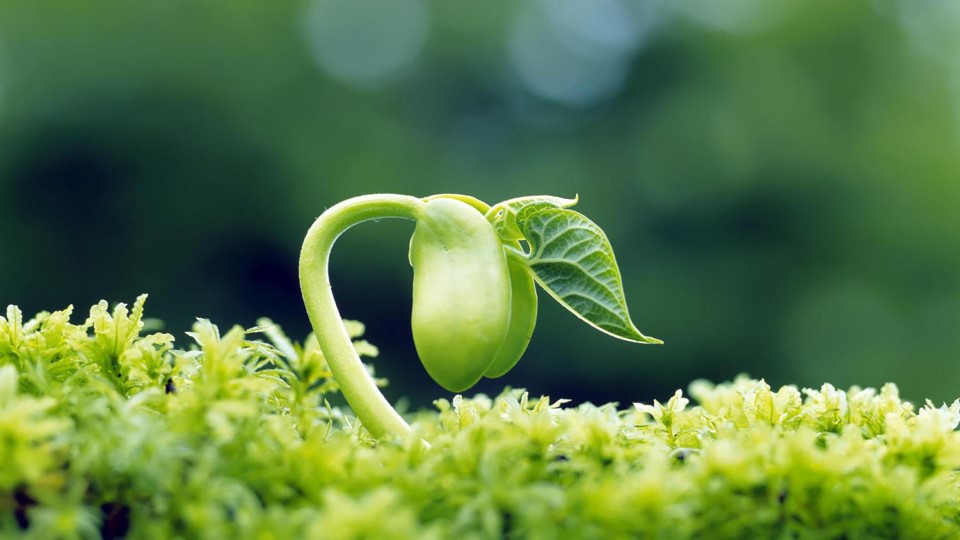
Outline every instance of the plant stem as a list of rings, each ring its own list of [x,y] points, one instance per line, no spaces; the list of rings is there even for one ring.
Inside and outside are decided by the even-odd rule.
[[[308,315],[325,358],[344,396],[358,418],[375,438],[390,434],[408,436],[412,430],[385,398],[363,365],[344,326],[333,296],[328,273],[329,256],[335,240],[349,228],[364,221],[386,218],[403,218],[416,220],[424,204],[422,200],[410,196],[391,194],[375,194],[356,197],[341,202],[325,211],[308,230],[302,247],[299,266],[301,290]]]

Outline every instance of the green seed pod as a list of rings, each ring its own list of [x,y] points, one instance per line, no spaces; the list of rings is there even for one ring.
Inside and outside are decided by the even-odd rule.
[[[507,335],[496,357],[483,375],[489,378],[495,378],[503,376],[513,368],[525,352],[532,336],[536,323],[538,304],[538,300],[534,281],[531,273],[524,263],[508,258],[508,266],[511,284],[511,308],[510,327]]]
[[[410,245],[410,261],[414,270],[412,323],[413,337],[418,354],[426,370],[437,383],[452,392],[460,392],[474,385],[493,362],[509,330],[511,297],[510,274],[502,244],[492,226],[477,209],[461,201],[447,198],[439,198],[428,201],[418,219]]]

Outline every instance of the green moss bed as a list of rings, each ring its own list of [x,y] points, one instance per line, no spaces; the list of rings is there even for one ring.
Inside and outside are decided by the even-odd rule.
[[[26,322],[14,306],[0,320],[0,538],[227,538],[231,539],[476,538],[960,538],[959,436],[960,404],[916,407],[900,399],[894,385],[872,388],[771,389],[765,382],[743,377],[721,385],[699,382],[665,402],[630,406],[571,404],[508,389],[494,399],[483,395],[436,400],[436,409],[408,415],[417,436],[410,440],[372,440],[353,418],[325,401],[337,388],[313,339],[295,346],[268,320],[251,330],[236,327],[223,334],[210,321],[198,320],[186,349],[175,349],[172,335],[144,332],[143,296],[131,307],[96,304],[82,324],[70,323],[71,310],[43,313]],[[366,357],[377,354],[373,345],[357,340],[357,350]],[[363,325],[350,324],[356,338]]]

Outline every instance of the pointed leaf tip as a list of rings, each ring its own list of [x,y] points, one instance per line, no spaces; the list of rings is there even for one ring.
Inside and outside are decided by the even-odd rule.
[[[564,208],[531,204],[520,209],[516,214],[517,227],[531,248],[527,263],[534,273],[537,282],[558,302],[590,325],[614,337],[632,342],[648,344],[662,344],[661,340],[644,335],[634,325],[629,316],[620,274],[609,240],[599,227],[580,213]]]

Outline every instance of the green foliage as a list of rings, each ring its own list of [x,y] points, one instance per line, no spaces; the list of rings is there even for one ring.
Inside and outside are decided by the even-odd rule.
[[[630,319],[619,269],[610,243],[602,229],[585,216],[575,211],[544,201],[521,205],[514,218],[516,227],[530,247],[527,264],[545,290],[562,305],[590,325],[614,337],[638,343],[662,344],[661,340],[643,335]],[[574,205],[575,201],[568,201],[564,206]]]
[[[513,240],[527,240],[517,223],[517,214],[522,210],[553,208],[566,208],[576,205],[579,200],[579,195],[573,199],[566,199],[554,196],[529,196],[512,199],[498,203],[486,211],[487,217],[493,224],[498,234],[504,241]]]
[[[742,377],[728,384],[693,383],[694,407],[680,390],[666,402],[619,409],[613,404],[564,407],[564,403],[510,389],[494,399],[482,395],[436,400],[436,410],[414,414],[412,438],[375,441],[349,416],[324,401],[336,388],[314,338],[295,345],[268,319],[249,331],[235,327],[223,334],[210,321],[197,320],[190,348],[174,350],[171,335],[143,335],[143,296],[129,309],[97,304],[83,324],[70,323],[71,309],[39,315],[26,323],[14,306],[0,320],[0,529],[5,537],[56,538],[438,538],[955,538],[960,536],[960,432],[960,401],[939,407],[929,403],[918,410],[900,399],[892,383],[880,389],[771,389],[766,383]],[[359,353],[370,356],[377,350],[363,340],[354,342]],[[362,325],[348,324],[351,338],[360,337]]]

